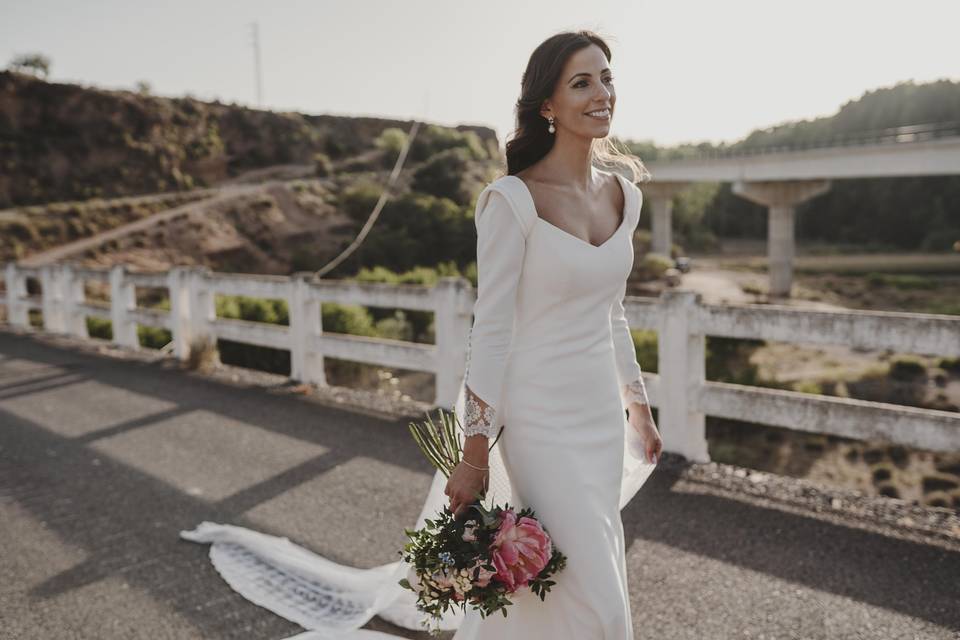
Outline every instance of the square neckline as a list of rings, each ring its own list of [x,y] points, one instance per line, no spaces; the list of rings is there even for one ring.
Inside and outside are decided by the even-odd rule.
[[[617,173],[609,173],[615,177],[623,195],[623,204],[621,212],[621,220],[615,231],[599,245],[595,245],[558,227],[540,216],[538,211],[531,191],[524,180],[513,174],[509,174],[509,177],[515,178],[522,186],[527,195],[532,210],[537,221],[541,222],[565,236],[574,240],[593,249],[602,249],[615,238],[626,224],[628,216],[628,190],[623,183],[624,178]]]

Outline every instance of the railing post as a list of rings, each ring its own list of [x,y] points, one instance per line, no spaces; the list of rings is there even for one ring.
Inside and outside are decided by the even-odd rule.
[[[126,347],[135,348],[140,347],[135,320],[134,322],[129,313],[136,308],[135,286],[132,281],[126,277],[126,267],[123,263],[112,266],[109,277],[111,296],[111,307],[112,343]]]
[[[167,274],[167,282],[170,304],[169,327],[172,337],[174,357],[182,361],[189,357],[189,346],[191,338],[191,314],[189,281],[190,273],[188,268],[181,266],[172,266]]]
[[[6,264],[5,281],[7,293],[7,310],[8,322],[13,326],[26,329],[30,327],[28,309],[24,301],[27,295],[26,277],[17,267],[16,262],[10,262]]]
[[[310,281],[313,277],[313,272],[299,272],[293,274],[288,302],[291,343],[290,347],[291,369],[291,378],[303,382],[313,383],[323,386],[327,384],[324,367],[323,353],[313,350],[311,345],[313,338],[322,334],[321,302],[311,291]]]
[[[434,405],[452,409],[465,371],[467,343],[470,333],[472,309],[472,287],[467,279],[460,277],[441,277],[434,288],[435,336],[437,360],[436,365],[436,385]]]
[[[189,299],[190,341],[208,339],[214,343],[216,339],[212,325],[216,318],[215,293],[211,290],[209,280],[212,271],[206,267],[194,267],[189,272],[188,283]]]
[[[63,314],[65,326],[65,332],[70,335],[86,339],[89,335],[85,316],[78,307],[85,302],[84,280],[78,276],[72,265],[68,264],[61,264],[61,283],[63,298]]]
[[[63,295],[58,264],[45,264],[40,267],[42,321],[44,330],[55,333],[61,333],[65,331],[65,324],[63,314]]]
[[[664,450],[680,454],[693,462],[709,462],[704,413],[700,411],[698,398],[705,381],[705,336],[696,329],[696,315],[701,296],[693,292],[680,290],[661,293],[662,311],[660,318],[658,349],[658,362],[660,385],[660,401],[658,415],[658,423],[664,443]]]

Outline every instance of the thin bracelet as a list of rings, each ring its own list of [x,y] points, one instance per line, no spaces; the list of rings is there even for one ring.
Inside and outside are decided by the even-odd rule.
[[[480,467],[473,465],[470,463],[464,458],[460,460],[465,463],[468,466],[477,470],[489,470],[489,466],[485,467]]]

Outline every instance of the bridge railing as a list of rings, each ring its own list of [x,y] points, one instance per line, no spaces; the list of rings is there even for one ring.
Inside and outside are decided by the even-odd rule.
[[[109,270],[80,269],[67,264],[25,268],[10,262],[5,270],[6,295],[1,298],[10,324],[30,329],[29,310],[41,310],[44,330],[88,338],[86,316],[111,319],[114,343],[138,349],[137,323],[171,330],[174,355],[185,360],[195,339],[219,338],[291,351],[291,379],[325,385],[323,359],[327,357],[435,373],[435,405],[446,407],[453,405],[463,374],[475,292],[466,278],[441,278],[436,286],[404,285],[313,279],[306,273],[283,276],[219,273],[205,269],[177,267],[162,273],[132,272],[121,264]],[[860,348],[960,358],[960,316],[864,311],[812,311],[769,305],[706,306],[692,291],[668,291],[657,299],[626,297],[627,318],[632,329],[651,329],[658,333],[658,374],[644,373],[652,405],[659,407],[658,421],[665,449],[702,462],[708,459],[704,416],[708,415],[859,439],[877,439],[935,451],[960,451],[960,413],[709,381],[705,379],[706,336],[767,340],[794,343],[836,344]],[[322,302],[428,311],[435,313],[435,344],[429,344],[324,332],[319,308]],[[280,325],[216,317],[215,296],[219,294],[287,300],[290,324]],[[135,287],[167,288],[170,298],[170,311],[136,307]],[[90,279],[110,284],[110,306],[90,304],[84,300],[84,282]],[[40,296],[27,295],[26,279],[37,278],[42,292]]]
[[[675,158],[667,157],[657,161],[663,164],[678,162],[747,157],[759,155],[804,151],[816,149],[888,144],[914,143],[944,138],[960,136],[960,121],[946,121],[840,133],[829,137],[785,144],[759,144],[751,146],[742,143],[732,147],[704,150]]]

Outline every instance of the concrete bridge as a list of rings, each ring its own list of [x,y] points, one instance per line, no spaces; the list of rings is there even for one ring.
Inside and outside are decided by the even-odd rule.
[[[652,251],[669,256],[672,239],[672,198],[691,183],[701,181],[732,182],[735,194],[768,208],[768,249],[769,291],[772,296],[790,296],[793,277],[795,210],[797,205],[828,191],[832,180],[842,179],[945,175],[960,175],[960,122],[945,122],[870,131],[801,146],[781,146],[708,154],[680,160],[670,160],[647,163],[654,180],[641,186],[645,196],[652,204]]]
[[[434,372],[438,378],[434,404],[450,406],[449,380],[462,370],[461,355],[474,293],[466,282],[450,278],[433,287],[379,285],[178,269],[163,273],[131,273],[121,265],[106,273],[57,264],[34,269],[11,264],[5,269],[7,325],[0,325],[0,631],[0,638],[278,638],[294,634],[298,627],[248,602],[225,586],[206,558],[206,548],[179,540],[177,533],[204,520],[232,523],[287,537],[336,561],[365,568],[392,561],[417,513],[433,474],[406,430],[407,421],[423,418],[422,405],[374,417],[363,399],[337,406],[293,391],[292,381],[325,385],[321,358],[331,356]],[[953,511],[921,507],[707,461],[703,417],[707,413],[829,434],[882,439],[935,450],[960,450],[960,417],[950,413],[705,382],[702,346],[704,334],[844,344],[960,356],[960,318],[914,314],[814,313],[767,306],[709,306],[679,291],[658,301],[627,299],[630,326],[657,328],[661,342],[659,375],[647,378],[669,454],[624,513],[633,614],[638,638],[951,638],[960,632],[960,520]],[[322,333],[319,301],[431,310],[437,314],[437,344],[426,345]],[[194,339],[204,335],[291,349],[294,380],[238,370],[214,377],[180,369]],[[216,318],[211,305],[218,292],[288,300],[289,327]],[[170,328],[174,336],[171,354],[140,349],[136,343],[136,323]],[[137,287],[166,287],[173,303],[170,312],[139,308],[134,294]],[[108,281],[113,299],[106,307],[80,297],[86,279]],[[86,337],[87,315],[111,318],[113,344]],[[367,628],[400,632],[376,619]],[[27,293],[31,277],[42,294]],[[29,321],[40,310],[42,329]]]

